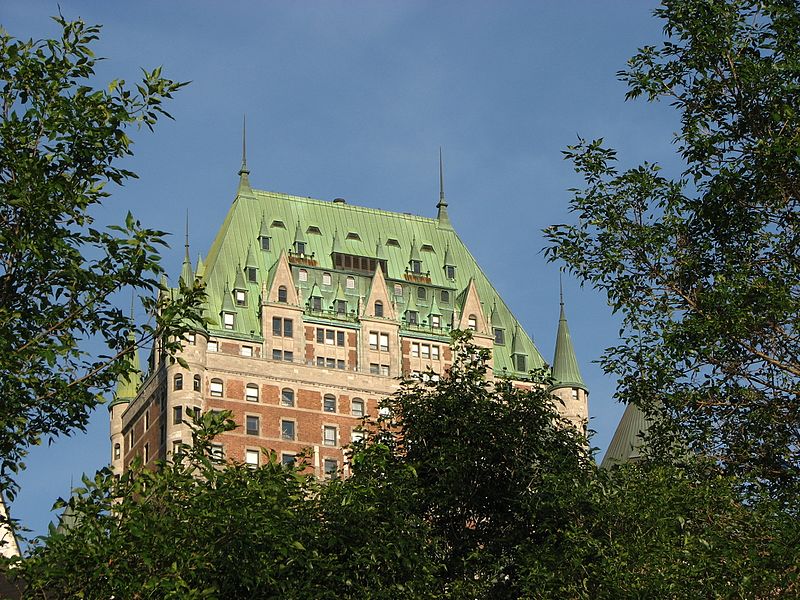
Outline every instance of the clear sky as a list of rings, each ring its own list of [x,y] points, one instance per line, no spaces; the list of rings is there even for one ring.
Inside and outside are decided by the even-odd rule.
[[[677,170],[672,142],[678,119],[668,106],[624,101],[625,88],[614,76],[640,45],[658,42],[662,34],[650,0],[520,1],[239,1],[101,2],[58,0],[64,16],[104,25],[95,53],[106,58],[98,71],[98,84],[119,77],[134,81],[140,68],[163,65],[166,76],[191,82],[167,108],[176,119],[159,123],[155,133],[134,132],[135,156],[128,164],[141,178],[116,191],[98,217],[98,224],[119,223],[128,209],[146,225],[177,233],[164,259],[174,282],[180,269],[183,223],[187,207],[190,211],[192,256],[206,253],[235,193],[240,159],[242,114],[247,114],[249,179],[255,188],[323,199],[342,197],[355,204],[434,217],[438,196],[438,147],[443,146],[446,190],[452,224],[547,359],[552,358],[558,317],[558,266],[544,262],[542,228],[573,219],[567,209],[570,188],[582,184],[560,152],[577,138],[603,137],[618,150],[623,167],[647,160],[665,164],[668,173]],[[55,516],[49,509],[56,497],[69,494],[70,482],[107,464],[109,457],[107,409],[102,407],[93,415],[89,431],[32,450],[20,480],[22,492],[11,508],[12,516],[39,534]],[[593,363],[617,339],[619,324],[601,293],[564,277],[567,315],[582,372],[590,391],[590,427],[601,458],[623,409],[614,399],[615,381]],[[57,27],[48,17],[59,10],[55,1],[5,0],[0,9],[0,24],[14,36],[39,38],[57,35]]]

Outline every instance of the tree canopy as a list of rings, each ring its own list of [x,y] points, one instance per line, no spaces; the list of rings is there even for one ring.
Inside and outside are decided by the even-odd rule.
[[[605,352],[604,370],[619,377],[618,397],[658,416],[649,442],[655,456],[677,449],[701,453],[758,486],[765,485],[788,502],[795,504],[800,480],[800,337],[800,270],[798,204],[800,196],[800,12],[796,2],[780,0],[665,0],[655,14],[663,20],[666,39],[660,44],[641,48],[618,77],[628,85],[628,99],[666,100],[681,116],[675,144],[684,168],[681,174],[669,178],[656,163],[620,169],[615,152],[600,140],[579,142],[565,153],[585,181],[570,201],[579,223],[555,226],[547,231],[550,259],[563,261],[580,280],[604,291],[614,309],[624,315],[621,343]]]
[[[99,36],[99,27],[55,17],[61,37],[37,41],[16,39],[0,28],[0,257],[0,490],[8,496],[14,493],[14,475],[22,466],[27,447],[44,439],[84,428],[90,412],[119,378],[129,377],[132,361],[124,360],[140,346],[158,337],[168,341],[167,348],[174,347],[184,319],[200,319],[196,306],[201,290],[188,287],[178,301],[157,300],[161,273],[158,250],[165,245],[165,233],[143,227],[130,213],[124,223],[104,228],[94,226],[93,209],[110,196],[112,188],[136,176],[118,163],[132,154],[132,141],[126,132],[132,127],[153,128],[160,116],[168,116],[163,103],[184,85],[161,76],[161,68],[143,72],[142,80],[131,87],[122,80],[111,81],[106,87],[96,87],[94,68],[98,61],[90,48]],[[138,290],[143,308],[155,318],[141,326],[119,308],[121,290]],[[108,351],[99,356],[88,347],[90,342]]]

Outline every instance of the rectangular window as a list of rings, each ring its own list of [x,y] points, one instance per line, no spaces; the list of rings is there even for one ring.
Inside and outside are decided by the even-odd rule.
[[[387,365],[382,364],[381,366],[380,364],[380,374],[384,376],[389,376],[389,366]]]
[[[254,402],[259,402],[259,387],[255,384],[248,384],[246,387],[246,393],[245,397],[247,401]]]
[[[380,374],[380,365],[376,363],[371,363],[370,366],[370,373],[373,374]]]
[[[284,319],[283,328],[283,337],[293,338],[293,319]]]
[[[430,357],[430,345],[428,344],[421,344],[421,350],[420,354],[422,358],[426,358],[426,359]]]
[[[147,431],[150,427],[150,418],[149,411],[145,411],[144,418],[144,430]]]
[[[274,336],[281,336],[282,330],[282,318],[278,317],[272,317],[272,330]]]
[[[343,347],[345,344],[345,333],[342,331],[338,331],[337,330],[336,335],[337,346],[339,346]]]
[[[352,415],[358,417],[364,417],[364,401],[360,399],[354,399],[352,402]]]
[[[260,239],[261,245],[261,249],[265,251],[269,251],[270,249],[270,239],[269,237],[262,236]]]
[[[293,338],[293,320],[291,319],[279,317],[273,317],[272,322],[272,328],[273,336]]]
[[[235,313],[224,312],[223,315],[223,325],[224,329],[230,330],[234,329],[235,321]]]
[[[419,357],[420,353],[420,345],[421,344],[415,342],[411,343],[411,356],[414,357]]]
[[[337,446],[337,430],[335,426],[324,426],[323,431],[323,444],[326,446]]]
[[[210,340],[208,343],[207,351],[210,352],[218,352],[219,348],[218,343],[216,340]]]
[[[254,347],[250,346],[242,345],[240,351],[241,356],[248,357],[252,357],[253,355],[253,348]]]
[[[438,315],[431,315],[431,324],[432,328],[438,329],[441,328],[441,323],[440,316]]]
[[[324,474],[326,479],[333,479],[337,476],[338,468],[338,461],[335,459],[327,459],[327,457],[324,461]]]
[[[330,345],[334,345],[335,343],[335,334],[334,330],[326,330],[325,333],[325,344]]]
[[[440,347],[437,345],[432,345],[431,348],[431,358],[435,360],[439,360],[440,356]]]
[[[235,302],[237,306],[244,307],[247,305],[246,296],[246,292],[242,290],[235,290],[234,293],[235,298]]]
[[[289,362],[293,362],[293,352],[291,351],[284,351],[283,356],[283,360]]]
[[[256,436],[260,434],[260,425],[258,416],[251,416],[247,415],[246,418],[246,435],[254,435]]]
[[[146,464],[149,460],[150,456],[149,446],[149,443],[145,443],[144,447],[143,458],[143,459]]]
[[[209,392],[212,397],[223,397],[223,384],[221,380],[212,380],[209,385]]]
[[[311,301],[312,310],[317,311],[321,311],[322,309],[322,298],[320,297],[313,297],[312,296]]]
[[[495,343],[499,345],[505,345],[505,340],[504,329],[500,328],[494,328],[494,333]]]
[[[182,410],[182,406],[174,406],[173,409],[173,424],[177,425],[181,424],[183,419]]]
[[[294,466],[295,462],[295,455],[293,454],[283,453],[281,456],[281,465],[288,467]]]
[[[336,413],[336,400],[334,396],[330,395],[325,395],[323,402],[323,408],[325,412]]]
[[[196,345],[196,334],[194,333],[188,333],[187,336],[187,340],[190,345]]]
[[[287,440],[295,440],[295,425],[294,421],[286,420],[281,420],[281,435],[282,439]]]
[[[338,360],[337,361],[337,366],[336,364],[337,369],[342,370],[346,369],[345,368],[345,361],[340,359]]]
[[[352,443],[356,443],[365,439],[365,434],[363,430],[353,430],[351,434],[351,441]]]
[[[181,446],[182,442],[179,440],[176,440],[172,442],[172,451],[173,455],[179,454],[181,450]]]
[[[407,311],[407,320],[408,324],[413,325],[417,325],[418,321],[418,312],[416,311]]]
[[[272,354],[272,359],[275,360],[282,360],[283,356],[282,350],[278,349],[273,349]]]
[[[388,351],[389,349],[389,335],[385,333],[381,333],[380,336],[380,350],[383,351]]]
[[[371,350],[377,350],[378,348],[378,333],[376,332],[370,332],[369,335],[369,346]]]
[[[326,358],[326,367],[329,368],[335,368],[335,359],[331,358]]]
[[[257,450],[245,450],[245,462],[249,467],[254,468],[258,467],[259,463],[260,456],[260,452]]]
[[[317,343],[324,343],[325,339],[325,334],[324,329],[320,328],[316,328],[316,339]]]
[[[288,407],[294,407],[294,392],[290,389],[286,388],[282,390],[281,397],[281,405]]]
[[[322,367],[326,366],[325,365],[325,358],[323,357],[316,357],[316,362],[317,366]]]
[[[216,460],[222,460],[224,457],[224,448],[222,444],[218,443],[211,443],[211,457]]]

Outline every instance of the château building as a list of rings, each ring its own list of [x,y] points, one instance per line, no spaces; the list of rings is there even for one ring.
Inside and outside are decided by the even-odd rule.
[[[283,461],[291,462],[299,451],[310,447],[314,471],[321,477],[346,469],[342,449],[358,437],[362,415],[377,413],[379,401],[397,390],[401,376],[446,371],[451,363],[450,332],[454,329],[472,330],[475,344],[491,349],[491,374],[530,388],[529,371],[546,366],[542,356],[452,227],[445,198],[440,158],[440,192],[436,219],[351,205],[341,198],[326,201],[252,189],[244,153],[237,193],[208,253],[191,265],[188,244],[180,277],[186,284],[200,277],[207,287],[206,314],[210,323],[190,334],[181,354],[186,368],[154,351],[144,376],[121,382],[109,407],[112,467],[121,473],[135,455],[140,455],[148,462],[168,457],[181,442],[190,442],[190,431],[185,422],[193,411],[231,410],[239,428],[218,437],[217,453],[227,458],[256,465],[264,459],[260,448],[272,448]],[[563,401],[563,414],[581,427],[588,418],[588,389],[581,378],[562,305],[552,371],[556,382],[551,392]]]

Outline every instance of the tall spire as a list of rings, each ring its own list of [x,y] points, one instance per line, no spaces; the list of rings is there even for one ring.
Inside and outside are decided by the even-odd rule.
[[[180,277],[184,285],[188,287],[192,285],[194,281],[194,275],[192,269],[191,261],[189,251],[189,212],[187,208],[186,214],[185,235],[185,254]]]
[[[242,162],[241,167],[238,173],[240,177],[239,190],[241,192],[243,191],[248,192],[251,190],[249,180],[249,174],[250,172],[247,166],[246,159],[246,116],[243,116],[242,145]]]
[[[552,372],[553,378],[555,379],[554,388],[567,387],[579,388],[589,391],[580,373],[566,318],[563,297],[563,287],[560,281],[560,314]]]
[[[437,217],[440,227],[447,228],[452,228],[451,222],[450,222],[447,210],[448,205],[445,198],[443,174],[443,165],[442,150],[440,146],[439,151],[439,201],[437,205],[438,213]]]

